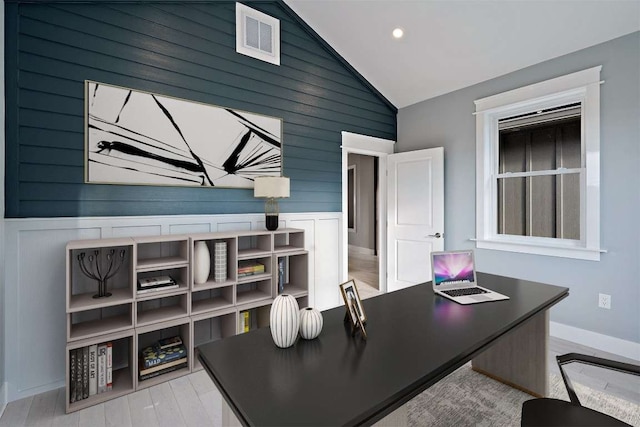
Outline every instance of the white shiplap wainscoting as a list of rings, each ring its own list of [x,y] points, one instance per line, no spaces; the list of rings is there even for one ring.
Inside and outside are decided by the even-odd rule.
[[[64,386],[66,331],[65,300],[65,245],[69,240],[243,230],[264,230],[264,214],[239,214],[235,215],[210,215],[139,217],[79,218],[5,219],[5,235],[4,308],[5,316],[4,331],[6,355],[4,388],[8,402]],[[338,284],[342,281],[340,237],[342,213],[329,213],[280,214],[280,227],[300,228],[305,230],[305,245],[309,253],[309,305],[323,310],[337,306],[339,302]]]

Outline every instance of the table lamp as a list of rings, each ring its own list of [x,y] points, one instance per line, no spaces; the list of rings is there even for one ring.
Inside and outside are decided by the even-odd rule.
[[[290,182],[288,177],[281,177],[263,176],[254,178],[254,197],[259,198],[266,198],[265,207],[265,218],[266,228],[271,231],[277,230],[278,226],[279,207],[276,198],[286,198],[290,196]]]

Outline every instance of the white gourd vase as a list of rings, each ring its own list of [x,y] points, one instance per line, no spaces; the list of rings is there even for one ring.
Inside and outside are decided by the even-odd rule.
[[[209,276],[210,270],[210,266],[211,262],[210,253],[207,245],[205,241],[196,241],[194,248],[194,284],[202,284],[206,282]]]
[[[314,339],[319,336],[323,326],[323,317],[320,311],[314,308],[308,307],[300,310],[300,334],[303,339],[309,340]]]
[[[275,298],[270,311],[270,327],[273,340],[276,345],[281,348],[286,348],[290,347],[295,343],[299,330],[299,307],[295,297],[283,293]]]

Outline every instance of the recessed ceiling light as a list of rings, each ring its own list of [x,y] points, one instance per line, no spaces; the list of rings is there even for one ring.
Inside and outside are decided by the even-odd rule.
[[[399,39],[403,37],[404,33],[403,29],[401,28],[397,28],[393,30],[392,34],[394,38]]]

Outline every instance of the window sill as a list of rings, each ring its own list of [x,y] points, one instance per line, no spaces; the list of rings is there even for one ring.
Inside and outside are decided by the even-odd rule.
[[[532,243],[509,241],[505,240],[471,239],[476,242],[476,247],[480,249],[485,249],[498,250],[521,253],[559,257],[595,261],[600,261],[600,254],[607,252],[601,249],[587,248],[569,245],[547,245]]]

